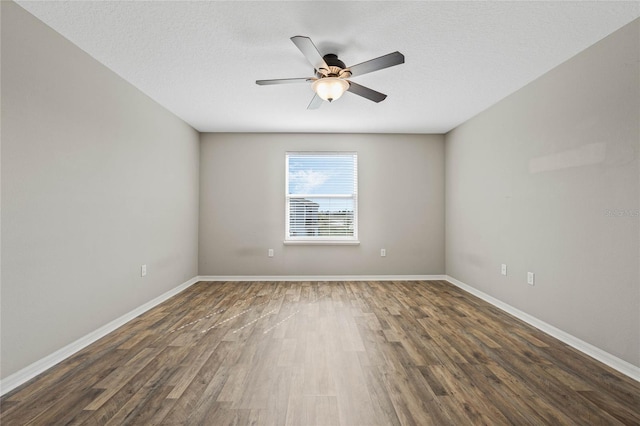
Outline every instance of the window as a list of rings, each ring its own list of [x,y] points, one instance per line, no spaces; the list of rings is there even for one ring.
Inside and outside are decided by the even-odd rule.
[[[358,244],[357,215],[357,153],[347,152],[288,152],[286,156],[286,228],[285,243],[337,243]]]

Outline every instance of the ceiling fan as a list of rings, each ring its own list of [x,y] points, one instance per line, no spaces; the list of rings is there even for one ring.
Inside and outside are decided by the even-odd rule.
[[[350,78],[404,63],[404,56],[398,51],[348,67],[333,53],[322,56],[309,37],[301,36],[295,36],[290,38],[314,68],[315,77],[260,80],[255,81],[259,85],[267,85],[297,83],[312,83],[312,87],[315,93],[307,109],[318,109],[325,100],[331,102],[341,97],[344,92],[348,91],[377,103],[385,99],[386,95],[348,80]]]

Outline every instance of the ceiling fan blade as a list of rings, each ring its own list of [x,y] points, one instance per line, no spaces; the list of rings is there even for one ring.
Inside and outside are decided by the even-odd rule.
[[[404,63],[405,60],[404,55],[397,51],[392,53],[349,67],[348,68],[352,76],[357,76],[361,75],[386,68]]]
[[[317,94],[315,94],[308,106],[307,109],[309,110],[318,109],[322,105],[323,101]]]
[[[325,74],[329,71],[329,67],[326,63],[322,56],[319,52],[314,44],[309,37],[301,36],[295,36],[291,38],[292,42],[294,43],[313,67],[318,71],[324,70],[323,74]]]
[[[282,79],[260,80],[256,80],[256,84],[261,85],[271,85],[282,84],[299,83],[303,83],[310,82],[315,80],[315,78],[308,77],[310,78],[292,78]]]
[[[350,92],[363,97],[372,101],[378,103],[386,99],[387,95],[350,81],[349,82],[349,87],[347,90]]]

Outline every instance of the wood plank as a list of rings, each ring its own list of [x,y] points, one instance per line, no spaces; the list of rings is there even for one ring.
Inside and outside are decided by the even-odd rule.
[[[218,424],[293,425],[336,424],[349,425],[473,425],[477,424],[640,425],[640,384],[454,286],[442,281],[369,282],[250,282],[198,283],[154,308],[0,399],[2,424]]]

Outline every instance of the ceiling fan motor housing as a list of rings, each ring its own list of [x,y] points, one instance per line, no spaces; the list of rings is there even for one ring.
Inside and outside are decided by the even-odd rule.
[[[346,69],[346,65],[334,54],[327,54],[322,57],[329,68],[328,70],[320,69],[322,70],[316,70],[316,74],[318,78],[329,77],[333,77],[348,78],[351,76],[351,72]]]
[[[331,53],[323,56],[323,58],[327,64],[331,67],[338,67],[343,69],[346,68],[345,63],[338,59],[338,58],[336,54],[331,54]]]

